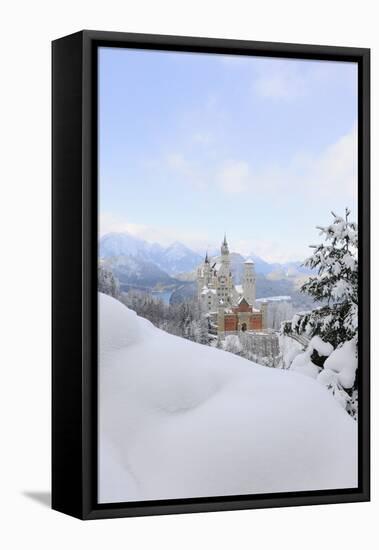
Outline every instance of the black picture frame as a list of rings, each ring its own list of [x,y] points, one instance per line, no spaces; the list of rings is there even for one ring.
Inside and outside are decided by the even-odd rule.
[[[136,34],[85,30],[52,42],[52,139],[53,223],[52,358],[52,508],[81,519],[89,519],[290,506],[366,501],[370,499],[370,202],[370,50],[361,48],[275,43],[234,40]],[[247,496],[219,497],[106,504],[97,504],[97,207],[97,50],[99,46],[208,53],[214,53],[325,60],[352,61],[358,63],[359,101],[358,109],[359,245],[360,306],[359,311],[359,383],[360,391],[359,434],[359,487],[355,489]]]

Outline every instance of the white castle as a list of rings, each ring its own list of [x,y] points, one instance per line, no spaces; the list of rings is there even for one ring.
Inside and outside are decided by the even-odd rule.
[[[231,264],[228,245],[225,234],[221,247],[221,261],[212,263],[210,261],[207,252],[203,264],[198,268],[197,275],[198,295],[203,311],[216,311],[220,304],[226,307],[237,306],[241,301],[243,297],[249,305],[254,309],[256,296],[256,285],[255,268],[253,260],[248,259],[244,262],[243,269],[242,285],[234,285],[231,269]]]
[[[242,331],[263,331],[267,326],[267,312],[266,303],[262,302],[259,309],[255,308],[256,300],[256,279],[254,261],[248,258],[243,264],[242,285],[234,285],[231,269],[231,263],[228,245],[225,234],[221,247],[221,260],[211,263],[207,253],[204,262],[198,267],[197,276],[198,297],[203,313],[207,315],[217,328],[218,334],[235,333]]]

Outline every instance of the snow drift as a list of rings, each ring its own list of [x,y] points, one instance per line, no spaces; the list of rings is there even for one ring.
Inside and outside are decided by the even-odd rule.
[[[109,296],[99,294],[99,499],[101,503],[112,502],[263,493],[357,487],[357,424],[342,409],[325,388],[312,379],[293,372],[262,367],[230,353],[194,343],[161,331]]]

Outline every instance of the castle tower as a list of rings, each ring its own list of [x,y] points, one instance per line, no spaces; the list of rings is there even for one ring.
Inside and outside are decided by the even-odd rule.
[[[221,260],[223,264],[227,264],[226,263],[230,265],[229,251],[228,244],[226,238],[226,233],[224,236],[224,239],[221,246]]]
[[[226,234],[223,241],[221,245],[221,259],[220,274],[221,274],[225,277],[229,278],[230,276],[231,261],[230,260],[228,244],[226,238]]]
[[[217,294],[218,298],[228,305],[232,305],[232,297],[233,281],[231,271],[231,260],[230,260],[228,244],[225,235],[223,241],[221,245],[221,264],[217,274]]]
[[[210,274],[211,276],[210,269],[210,265],[208,256],[208,252],[207,251],[203,264],[198,268],[197,273],[198,296],[198,298],[200,298],[202,290],[209,285],[210,281]]]
[[[256,285],[255,268],[253,260],[249,259],[244,262],[243,273],[242,286],[243,292],[243,296],[246,300],[250,306],[254,308],[255,304],[256,292]]]
[[[206,252],[206,254],[203,266],[203,271],[205,280],[205,284],[208,285],[210,281],[209,282],[210,274],[210,264],[208,256],[208,252]]]

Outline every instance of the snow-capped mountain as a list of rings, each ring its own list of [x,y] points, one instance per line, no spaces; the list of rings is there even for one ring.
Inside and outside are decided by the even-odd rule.
[[[200,255],[179,242],[175,242],[168,247],[164,247],[157,243],[151,243],[127,233],[110,233],[105,235],[100,239],[99,248],[99,254],[100,258],[112,258],[120,256],[129,256],[142,259],[148,262],[152,262],[161,269],[170,275],[175,275],[182,272],[189,272],[196,268],[203,259]]]
[[[99,255],[101,258],[105,258],[130,255],[129,256],[145,255],[148,252],[150,247],[155,245],[151,245],[147,242],[126,232],[122,233],[108,233],[101,238],[99,244]],[[157,246],[161,248],[160,245],[156,245]]]
[[[103,259],[104,264],[112,271],[119,281],[122,289],[127,289],[128,285],[141,287],[152,288],[158,285],[169,285],[175,283],[174,279],[158,266],[154,262],[146,260],[140,256],[130,256],[122,255]]]
[[[167,272],[173,275],[190,271],[196,268],[202,262],[202,257],[198,254],[179,242],[175,242],[164,250],[157,262],[161,268],[167,270]]]

